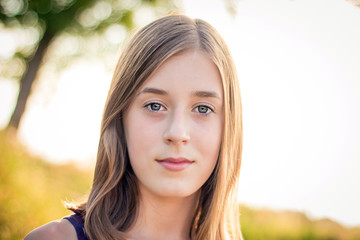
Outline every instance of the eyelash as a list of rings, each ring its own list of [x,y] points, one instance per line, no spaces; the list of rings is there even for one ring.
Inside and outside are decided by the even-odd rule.
[[[154,112],[165,111],[161,109],[163,108],[166,109],[161,103],[155,102],[151,102],[149,103],[148,103],[143,107],[147,110],[151,112]],[[197,109],[197,113],[203,116],[207,116],[211,113],[214,113],[214,109],[209,106],[203,104],[195,107],[194,109]],[[206,112],[200,112],[199,108],[205,108],[206,110]],[[155,105],[159,107],[159,109],[158,110],[154,110],[153,108]]]
[[[198,113],[204,116],[208,116],[209,114],[214,113],[214,110],[210,107],[206,105],[199,105],[194,108],[197,109],[197,113]],[[206,112],[205,113],[201,113],[199,110],[199,108],[206,108]]]
[[[151,103],[147,103],[144,107],[146,109],[151,112],[156,112],[161,111],[160,109],[162,108],[166,108],[161,104],[156,102],[149,102]],[[152,107],[153,106],[155,105],[158,105],[160,108],[159,110],[153,110]]]

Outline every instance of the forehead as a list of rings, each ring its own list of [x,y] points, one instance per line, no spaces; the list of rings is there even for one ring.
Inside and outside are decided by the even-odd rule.
[[[217,67],[207,54],[199,50],[190,50],[171,56],[159,66],[144,83],[140,88],[140,92],[147,88],[170,89],[179,90],[204,91],[215,92],[222,98],[223,93],[221,77]]]

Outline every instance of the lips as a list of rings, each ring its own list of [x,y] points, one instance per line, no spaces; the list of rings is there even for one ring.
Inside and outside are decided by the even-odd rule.
[[[194,162],[184,158],[164,158],[166,159],[155,160],[166,169],[170,171],[181,171],[183,170],[192,164]]]

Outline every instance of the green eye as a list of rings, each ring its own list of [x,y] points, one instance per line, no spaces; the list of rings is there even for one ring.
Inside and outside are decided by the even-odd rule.
[[[202,114],[208,114],[210,109],[211,112],[211,110],[208,106],[202,105],[201,105],[197,107],[198,112]]]
[[[162,106],[160,105],[162,104],[156,103],[151,103],[147,105],[148,109],[152,111],[160,111]]]

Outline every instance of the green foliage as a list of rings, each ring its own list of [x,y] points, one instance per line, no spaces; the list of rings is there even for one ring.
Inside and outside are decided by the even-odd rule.
[[[130,16],[138,9],[143,6],[156,7],[167,9],[173,9],[175,6],[171,0],[124,0],[122,1],[114,0],[33,0],[29,1],[11,0],[0,0],[0,20],[6,24],[10,23],[12,20],[17,19],[23,25],[29,25],[30,22],[34,25],[41,25],[45,28],[49,35],[53,36],[58,33],[68,28],[75,28],[79,31],[96,31],[107,27],[112,24],[121,24],[130,29],[133,27],[133,20]]]
[[[80,200],[87,195],[91,185],[92,173],[80,170],[71,165],[54,165],[37,158],[32,157],[18,144],[9,138],[5,138],[5,134],[0,131],[0,239],[21,239],[31,230],[50,221],[61,218],[72,213],[63,206],[62,201]],[[327,240],[351,240],[360,239],[360,228],[347,228],[329,219],[311,220],[303,213],[287,211],[278,212],[262,209],[262,210],[241,206],[241,227],[245,240],[293,240],[297,239],[310,240],[314,239]]]
[[[15,51],[11,57],[7,56],[5,60],[0,57],[0,64],[6,64],[9,62],[17,62],[13,60],[19,59],[28,65],[40,45],[41,46],[46,49],[51,42],[63,33],[68,33],[75,36],[88,37],[103,33],[111,26],[120,25],[129,31],[136,27],[135,13],[144,9],[155,14],[153,16],[163,15],[176,7],[172,0],[30,0],[0,0],[0,29],[10,30],[14,33],[21,34],[22,37],[30,39],[37,34],[37,41],[24,41],[16,47]],[[20,78],[24,72],[25,67],[21,72]],[[7,77],[14,77],[8,74]],[[7,67],[11,66],[10,63]]]

